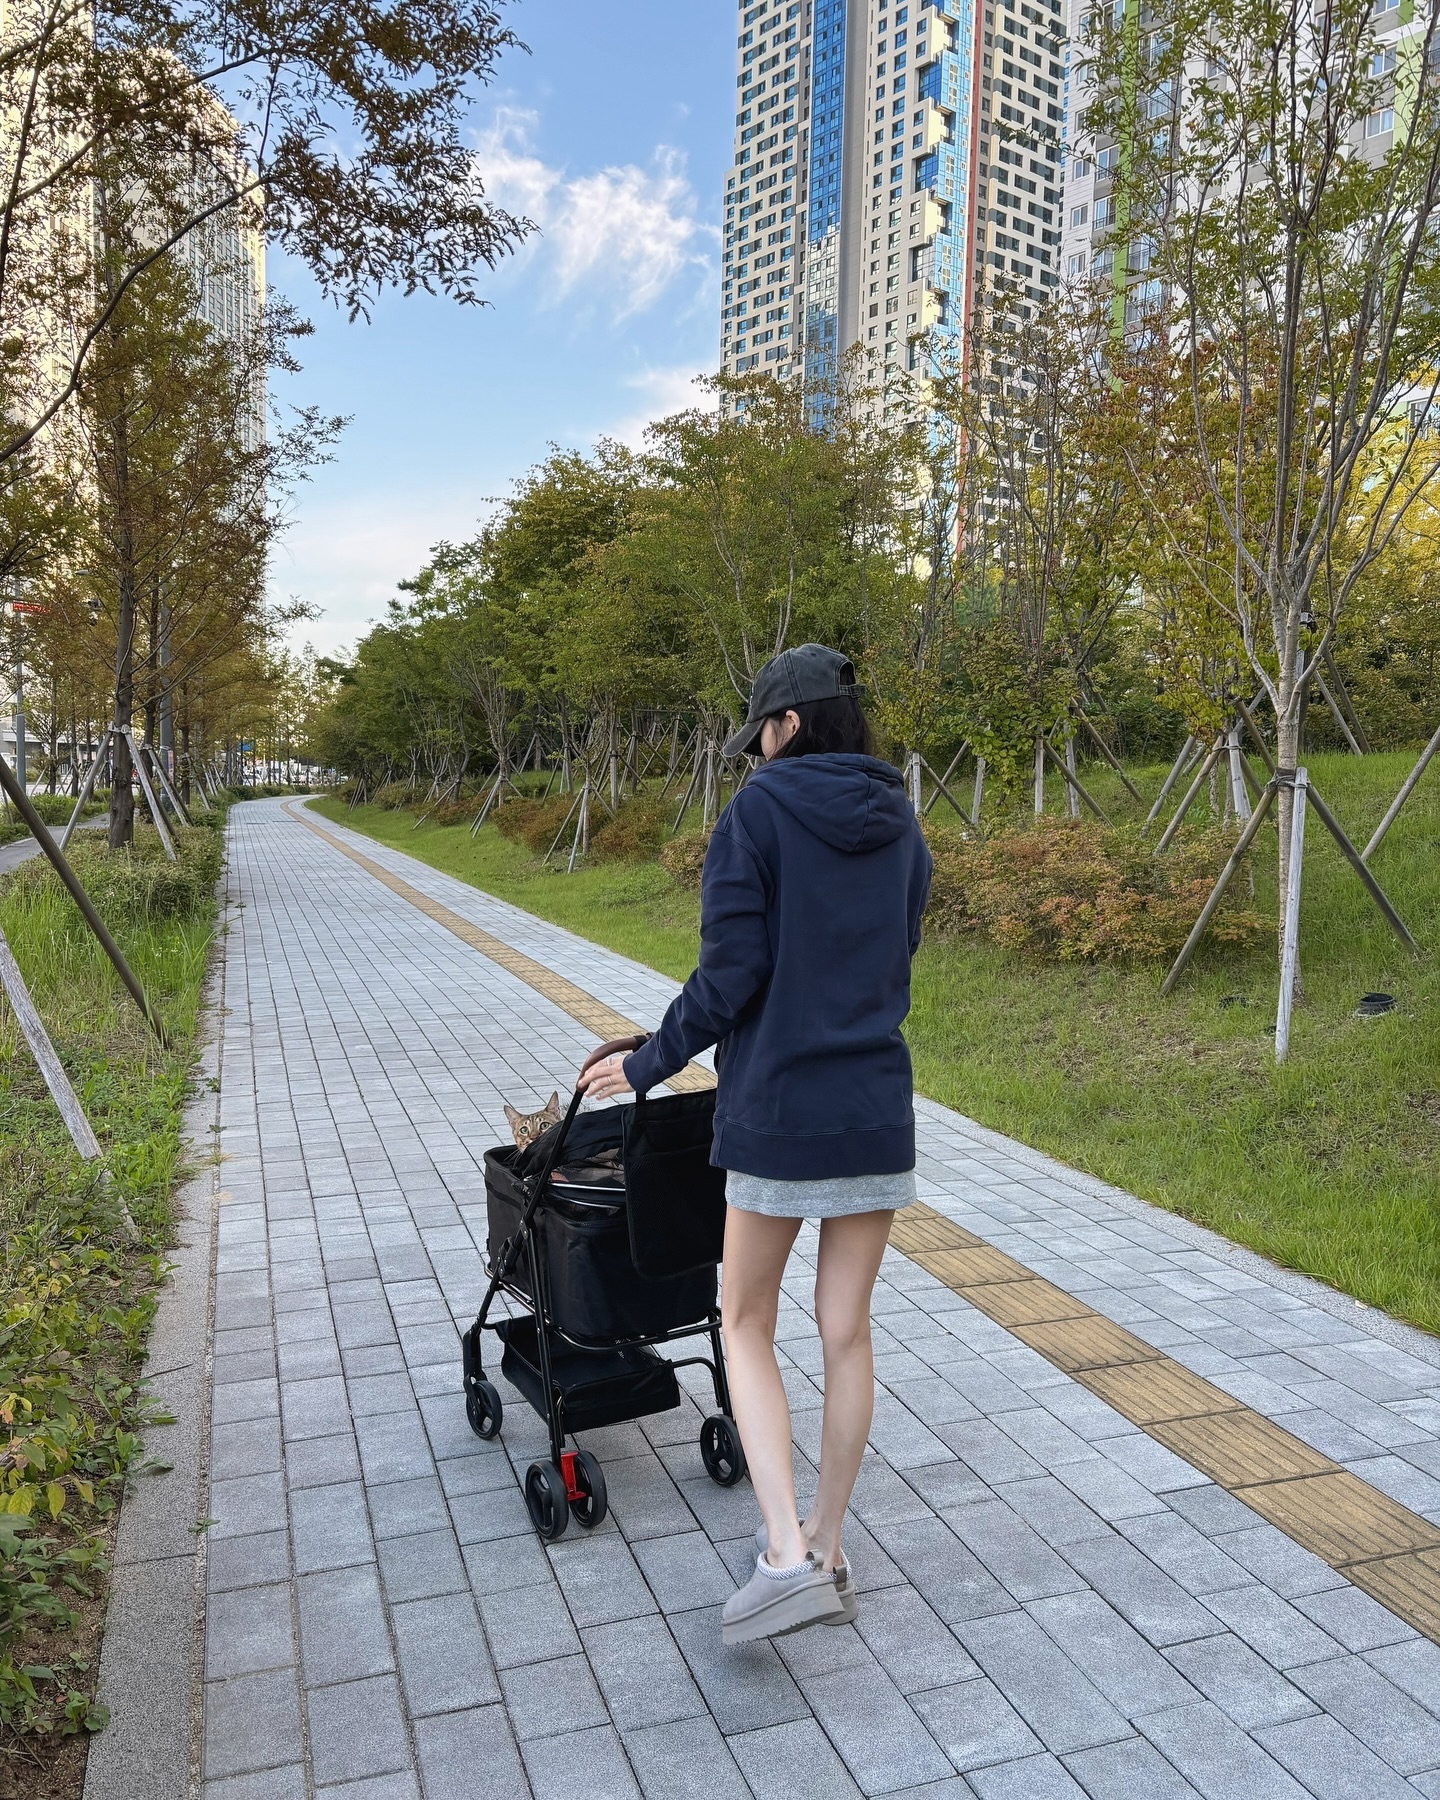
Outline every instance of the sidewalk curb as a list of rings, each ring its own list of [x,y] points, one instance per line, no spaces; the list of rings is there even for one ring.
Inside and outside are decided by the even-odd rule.
[[[213,1248],[219,1184],[218,1148],[221,1017],[228,917],[225,871],[220,878],[216,928],[220,941],[201,994],[202,1039],[197,1056],[196,1091],[185,1111],[183,1140],[198,1168],[176,1195],[171,1277],[160,1297],[148,1347],[144,1379],[176,1423],[146,1433],[145,1453],[173,1465],[166,1473],[136,1477],[127,1484],[118,1525],[96,1698],[110,1708],[110,1724],[90,1742],[82,1800],[192,1800],[199,1790],[200,1701],[203,1669],[205,1536],[197,1527],[207,1511]]]

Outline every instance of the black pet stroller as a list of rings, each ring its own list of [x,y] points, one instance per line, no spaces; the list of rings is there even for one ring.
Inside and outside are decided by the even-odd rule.
[[[500,1370],[549,1425],[550,1459],[530,1463],[523,1485],[527,1510],[540,1537],[551,1541],[564,1533],[570,1517],[589,1530],[608,1512],[604,1470],[590,1451],[565,1445],[579,1433],[673,1409],[682,1403],[677,1368],[704,1365],[712,1375],[716,1411],[702,1423],[699,1446],[706,1471],[721,1486],[735,1485],[746,1471],[743,1451],[731,1411],[721,1336],[716,1267],[724,1245],[724,1173],[710,1165],[714,1092],[685,1093],[581,1115],[578,1088],[563,1119],[522,1152],[509,1145],[485,1153],[490,1284],[476,1320],[462,1338],[466,1412],[473,1431],[486,1440],[499,1435],[503,1419],[502,1395],[485,1376],[481,1333],[490,1329],[502,1342]],[[655,1345],[708,1335],[710,1354],[672,1360],[656,1353]],[[584,1068],[616,1051],[632,1051],[645,1039],[613,1040],[592,1053]],[[488,1318],[501,1291],[527,1309],[516,1317]]]

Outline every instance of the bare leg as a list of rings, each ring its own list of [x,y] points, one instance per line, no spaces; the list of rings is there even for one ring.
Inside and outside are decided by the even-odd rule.
[[[816,1314],[822,1340],[825,1390],[819,1482],[815,1500],[802,1531],[807,1544],[825,1568],[832,1569],[841,1561],[841,1525],[861,1463],[873,1414],[874,1388],[870,1311],[873,1290],[893,1218],[893,1211],[879,1211],[825,1220],[821,1222],[815,1293]]]
[[[727,1212],[723,1269],[722,1315],[731,1394],[753,1486],[767,1531],[770,1564],[789,1568],[803,1561],[808,1549],[800,1531],[794,1488],[790,1412],[773,1345],[781,1281],[801,1220],[771,1217],[730,1207]]]

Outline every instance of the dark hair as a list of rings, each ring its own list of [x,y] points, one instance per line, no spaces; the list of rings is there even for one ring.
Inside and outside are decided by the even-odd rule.
[[[846,694],[825,699],[800,703],[784,710],[795,712],[799,720],[798,729],[777,753],[775,760],[821,753],[875,754],[871,729],[857,697]],[[777,723],[783,720],[785,712],[774,715]]]

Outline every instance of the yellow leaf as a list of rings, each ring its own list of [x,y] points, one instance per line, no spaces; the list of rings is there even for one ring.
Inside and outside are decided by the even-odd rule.
[[[53,1481],[48,1483],[45,1491],[47,1504],[52,1518],[58,1518],[63,1509],[65,1501],[65,1490],[62,1484]]]
[[[76,1480],[74,1484],[78,1497],[88,1504],[93,1504],[94,1498],[93,1485],[88,1481]]]

